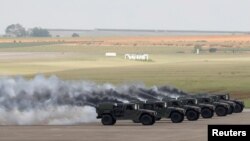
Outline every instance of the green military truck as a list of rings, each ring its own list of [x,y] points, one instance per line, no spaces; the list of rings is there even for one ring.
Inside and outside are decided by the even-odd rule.
[[[233,109],[233,112],[236,113],[241,113],[243,110],[245,106],[243,101],[239,100],[232,100],[230,99],[230,95],[227,93],[223,94],[216,94],[216,96],[219,100],[219,101],[227,103],[229,103]],[[230,104],[233,103],[235,104]]]
[[[144,102],[140,102],[139,104],[139,108],[141,109],[145,109],[152,110],[157,112],[157,116],[156,120],[160,120],[162,118],[170,118],[173,123],[179,123],[183,121],[184,119],[185,114],[185,110],[183,108],[173,107],[169,107],[166,102],[158,101],[148,101]]]
[[[179,97],[178,100],[179,100],[183,103],[181,104],[187,105],[196,106],[201,108],[201,116],[204,118],[212,118],[214,116],[215,106],[211,104],[199,103],[197,99],[189,97]]]
[[[233,113],[236,106],[236,104],[235,103],[231,101],[221,100],[219,96],[215,95],[210,95],[210,96],[214,101],[228,104],[229,106],[227,113],[228,114],[232,114]]]
[[[198,101],[198,103],[211,104],[215,106],[215,112],[217,116],[226,116],[228,113],[229,108],[230,110],[230,106],[229,104],[217,101],[213,98],[209,96],[203,95],[196,95],[192,96],[195,97]]]
[[[130,120],[142,123],[142,125],[153,125],[155,122],[157,113],[156,112],[151,110],[139,109],[139,105],[138,104],[130,103],[107,103],[101,103],[96,107],[97,119],[101,119],[102,124],[105,125],[113,125],[115,124],[117,120]]]
[[[161,100],[168,103],[166,104],[171,107],[177,107],[185,109],[186,113],[185,111],[186,118],[190,121],[194,121],[199,119],[201,111],[201,108],[196,106],[186,105],[184,105],[181,101],[174,98],[166,97],[165,97]]]

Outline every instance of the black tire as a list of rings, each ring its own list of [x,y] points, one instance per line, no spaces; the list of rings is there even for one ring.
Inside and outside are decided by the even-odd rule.
[[[183,121],[184,119],[184,114],[182,114],[178,112],[173,112],[170,116],[172,122],[175,123],[179,123]]]
[[[234,110],[234,107],[233,106],[229,106],[229,108],[227,114],[232,114]]]
[[[155,122],[155,118],[147,114],[145,114],[141,116],[140,121],[142,124],[143,125],[153,125]]]
[[[134,124],[135,123],[140,123],[140,121],[134,120],[132,120]]]
[[[214,114],[214,111],[208,108],[203,108],[201,111],[201,116],[204,118],[212,118]]]
[[[199,113],[193,110],[189,110],[186,112],[186,116],[189,121],[194,121],[199,119],[199,115],[201,115]]]
[[[158,117],[154,120],[159,121],[161,120],[161,117]]]
[[[238,103],[237,102],[234,110],[234,113],[241,113],[243,110],[243,106],[240,104]]]
[[[116,119],[113,119],[113,121],[112,125],[116,124]]]
[[[116,122],[115,118],[114,120],[113,117],[110,115],[104,115],[102,116],[102,120],[101,120],[103,125],[114,125]]]
[[[226,116],[228,112],[226,111],[228,111],[227,108],[226,108],[222,106],[217,106],[215,110],[217,116]]]
[[[152,125],[155,124],[156,121],[154,117],[153,120]]]

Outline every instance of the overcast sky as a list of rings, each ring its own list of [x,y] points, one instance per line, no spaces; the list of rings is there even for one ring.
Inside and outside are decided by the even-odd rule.
[[[250,0],[0,0],[0,34],[4,33],[6,26],[13,23],[19,23],[28,28],[38,26],[48,28],[86,29],[103,28],[143,29],[158,29],[181,30],[198,30],[245,31],[250,31]]]

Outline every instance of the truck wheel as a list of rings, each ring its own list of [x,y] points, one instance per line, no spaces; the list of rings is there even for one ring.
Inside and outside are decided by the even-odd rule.
[[[135,123],[140,123],[140,121],[134,120],[132,120],[134,124]]]
[[[161,120],[161,117],[158,117],[154,120],[159,121]]]
[[[153,117],[149,115],[145,114],[146,115],[142,115],[141,119],[140,117],[140,122],[144,125],[152,125],[156,122],[155,121],[154,117]]]
[[[229,108],[227,114],[232,114],[234,110],[233,106],[229,106]]]
[[[175,123],[179,123],[183,121],[184,119],[184,114],[182,114],[178,112],[173,112],[170,117],[172,122]]]
[[[193,110],[189,110],[186,112],[186,116],[189,121],[194,121],[199,119],[199,113]]]
[[[219,116],[226,116],[227,114],[227,108],[221,106],[217,106],[215,110],[215,111],[218,117]]]
[[[116,123],[116,119],[113,119],[113,121],[112,125],[114,125]]]
[[[113,117],[110,115],[103,115],[102,118],[102,124],[105,125],[114,125],[116,122],[115,118],[114,120]]]
[[[201,111],[201,116],[204,118],[212,118],[214,114],[214,111],[208,108],[203,108]]]
[[[234,111],[236,113],[241,113],[243,110],[243,106],[241,104],[237,103],[236,104]]]

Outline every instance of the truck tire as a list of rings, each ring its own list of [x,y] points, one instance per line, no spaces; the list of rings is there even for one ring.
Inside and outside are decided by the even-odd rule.
[[[143,125],[153,125],[155,122],[155,118],[147,114],[145,114],[141,116],[140,121],[142,124]]]
[[[161,120],[161,117],[158,117],[154,120],[159,121]]]
[[[234,110],[234,107],[233,106],[229,106],[229,108],[227,114],[232,114]]]
[[[203,108],[201,111],[201,116],[204,118],[212,118],[214,114],[214,111],[208,108]]]
[[[236,113],[241,113],[243,110],[243,106],[241,104],[237,103],[236,104],[234,111]]]
[[[134,124],[135,123],[140,123],[140,121],[134,120],[132,120]]]
[[[201,115],[199,113],[193,110],[189,110],[186,112],[186,116],[189,121],[195,121],[199,119],[199,115]]]
[[[215,110],[217,116],[226,116],[227,114],[227,108],[226,108],[222,106],[217,106]]]
[[[172,122],[175,123],[179,123],[183,121],[184,119],[184,114],[182,114],[178,112],[173,112],[170,116]]]
[[[104,115],[102,116],[102,120],[101,120],[103,125],[113,125],[117,122],[116,121],[111,115]]]

